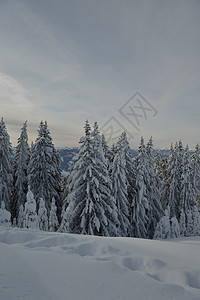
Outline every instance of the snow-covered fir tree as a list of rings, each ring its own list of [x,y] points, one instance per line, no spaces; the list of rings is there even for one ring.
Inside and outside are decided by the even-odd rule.
[[[155,166],[154,158],[153,153],[153,140],[152,135],[147,143],[146,147],[146,151],[148,160],[149,168],[153,170],[154,170]]]
[[[122,132],[119,142],[124,152],[125,164],[125,169],[127,181],[128,203],[129,201],[129,212],[130,210],[132,201],[136,194],[135,186],[136,182],[136,181],[135,162],[132,157],[131,153],[130,152],[130,146],[128,141],[126,132]]]
[[[170,221],[171,221],[171,238],[176,238],[180,236],[180,227],[178,221],[176,217],[172,217]]]
[[[149,216],[150,208],[148,198],[148,192],[147,188],[149,185],[150,178],[149,177],[149,164],[143,137],[142,137],[138,152],[138,154],[136,158],[136,194],[132,202],[132,204],[131,211],[132,209],[131,218],[131,235],[135,237],[143,238],[147,238],[148,236],[148,232]]]
[[[23,205],[20,205],[18,216],[17,221],[18,219],[17,224],[19,228],[23,228],[24,224],[24,209]]]
[[[57,208],[55,203],[55,199],[53,196],[52,200],[50,213],[49,220],[49,230],[50,232],[54,232],[57,231],[59,224],[57,216]]]
[[[0,225],[7,227],[11,226],[11,216],[10,212],[6,210],[5,206],[5,202],[3,201],[1,202],[0,215]]]
[[[148,237],[152,239],[157,225],[164,213],[161,203],[161,196],[159,190],[157,186],[157,182],[156,175],[154,171],[155,167],[153,153],[153,142],[152,137],[151,137],[147,144],[146,149],[148,161],[148,169],[149,173],[148,178],[146,185],[147,192],[148,196],[149,210],[148,219],[149,217],[148,224]]]
[[[60,216],[62,207],[61,200],[61,179],[60,158],[58,153],[53,145],[51,136],[49,130],[47,126],[47,122],[41,122],[38,132],[38,137],[32,149],[31,154],[30,161],[28,169],[28,174],[29,184],[31,189],[34,194],[38,208],[39,204],[39,199],[42,197],[45,203],[49,217],[51,206],[51,200],[54,196],[58,210],[58,217]]]
[[[162,189],[163,190],[164,185],[167,180],[168,176],[167,167],[168,169],[168,157],[161,157],[161,155],[159,151],[157,151],[155,155],[154,162],[154,172],[156,176],[156,183],[157,187],[161,194]]]
[[[105,158],[109,160],[111,156],[111,151],[106,141],[104,134],[102,134],[101,138],[102,142],[102,146],[104,153]]]
[[[12,192],[13,178],[12,154],[12,150],[10,140],[10,138],[7,132],[6,126],[4,122],[3,118],[1,118],[0,123],[0,206],[3,200],[4,201],[6,210],[10,210],[10,204]]]
[[[162,160],[159,152],[157,150],[155,155],[154,162],[154,168],[153,170],[156,176],[156,185],[159,190],[160,190],[162,183],[162,169],[161,164],[162,166]]]
[[[109,157],[108,158],[107,162],[108,166],[109,174],[111,177],[112,171],[113,163],[115,155],[117,152],[117,145],[113,144],[111,148],[110,149]]]
[[[179,164],[180,160],[178,158],[178,145],[177,142],[174,149],[172,145],[171,144],[170,154],[169,158],[168,163],[167,177],[162,191],[162,197],[161,195],[162,200],[162,204],[164,209],[165,209],[170,206],[170,217],[171,217],[175,216],[178,220],[179,218],[180,190],[180,179],[179,177],[181,176],[180,172],[180,168]]]
[[[63,172],[62,175],[62,183],[61,194],[62,204],[62,208],[61,219],[62,219],[68,205],[68,199],[67,197],[69,193],[68,184],[68,180],[69,172]]]
[[[113,236],[117,235],[117,226],[118,224],[116,206],[113,198],[111,194],[111,181],[109,177],[108,170],[98,129],[97,123],[94,124],[94,130],[91,137],[89,122],[86,120],[85,129],[85,136],[80,139],[81,146],[75,160],[69,176],[69,196],[68,194],[69,203],[73,203],[72,208],[72,212],[70,212],[71,218],[69,226],[70,231],[76,233],[107,236]]]
[[[191,164],[192,170],[192,172],[193,186],[195,190],[195,194],[198,196],[200,196],[200,190],[198,188],[200,184],[200,148],[198,144],[197,144],[195,148],[195,150],[192,156]]]
[[[71,200],[69,203],[69,204],[66,209],[63,213],[62,215],[62,219],[60,227],[59,226],[58,232],[69,232],[71,231],[70,226],[70,225],[73,221],[73,216],[74,204],[74,200]]]
[[[167,182],[168,178],[168,165],[169,167],[168,157],[164,157],[161,159],[160,168],[159,180],[161,180],[161,184],[159,189],[160,191],[160,193],[163,189],[165,183]]]
[[[185,216],[186,236],[190,236],[195,234],[193,230],[194,226],[194,217],[195,219],[195,228],[199,227],[200,229],[200,222],[199,225],[196,223],[199,219],[198,215],[199,215],[198,209],[197,207],[195,185],[194,187],[195,182],[193,178],[194,173],[191,163],[191,157],[188,146],[187,146],[185,150],[185,152],[183,162],[183,168],[181,180],[180,197],[180,209],[184,210]],[[194,212],[195,216],[192,216]],[[180,215],[181,215],[181,211],[180,211]]]
[[[111,176],[112,182],[112,194],[116,202],[117,210],[118,214],[119,226],[118,232],[120,236],[128,236],[128,235],[130,228],[129,208],[128,193],[128,181],[127,177],[126,168],[125,147],[126,147],[124,139],[124,133],[122,133],[117,144],[117,151],[114,158],[112,166],[112,172]]]
[[[154,239],[167,239],[171,237],[171,233],[170,216],[170,209],[168,206],[165,210],[165,214],[164,215],[158,223],[156,227],[156,228],[154,235]]]
[[[48,231],[48,221],[47,210],[45,206],[45,202],[44,202],[43,198],[40,198],[39,207],[38,213],[38,217],[39,229],[43,231]]]
[[[193,235],[193,218],[191,209],[187,209],[185,213],[186,219],[186,236],[188,236],[188,237]]]
[[[28,191],[26,196],[27,202],[25,203],[24,218],[24,226],[22,227],[26,228],[35,229],[39,229],[38,218],[38,216],[36,210],[36,202],[33,194],[29,187],[28,186]]]
[[[186,212],[187,210],[191,210],[191,209],[196,203],[196,197],[194,187],[192,182],[191,181],[192,170],[191,167],[191,157],[189,151],[188,146],[187,146],[185,151],[183,165],[183,170],[181,178],[180,187],[180,210],[181,208]]]
[[[30,157],[30,151],[28,143],[27,126],[27,120],[23,125],[20,136],[18,139],[18,143],[16,147],[16,151],[14,165],[14,189],[12,199],[11,207],[11,211],[12,217],[13,219],[18,217],[19,211],[20,206],[25,204],[26,200],[26,195],[28,191],[28,182],[27,173],[28,165]]]
[[[180,231],[180,235],[182,236],[186,236],[186,226],[185,213],[183,209],[182,207],[179,220]]]
[[[182,180],[183,168],[184,159],[185,149],[184,149],[182,141],[180,140],[177,144],[177,173],[178,171],[177,176],[178,180],[179,192],[180,194],[180,188]]]
[[[199,211],[197,205],[196,205],[192,208],[193,224],[193,230],[192,235],[195,236],[200,236],[200,216]]]

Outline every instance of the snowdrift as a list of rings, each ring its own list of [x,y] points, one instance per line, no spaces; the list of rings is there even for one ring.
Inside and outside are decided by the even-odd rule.
[[[115,300],[119,299],[128,300],[137,300],[149,299],[156,300],[164,299],[187,300],[200,299],[200,261],[199,257],[200,237],[168,240],[149,240],[129,238],[111,238],[44,232],[35,230],[4,228],[0,227],[0,300],[16,299],[41,300],[39,299],[54,300]]]

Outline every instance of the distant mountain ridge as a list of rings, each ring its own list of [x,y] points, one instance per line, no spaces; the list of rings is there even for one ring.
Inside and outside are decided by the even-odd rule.
[[[61,158],[61,169],[67,172],[67,170],[68,172],[70,167],[73,162],[73,159],[78,152],[79,148],[77,147],[72,147],[72,148],[65,146],[67,147],[60,147],[56,149],[59,151]],[[154,155],[157,151],[160,153],[161,157],[165,157],[169,155],[170,151],[169,149],[157,149],[159,150],[154,150]],[[130,150],[130,151],[133,157],[137,155],[138,151],[133,149]]]
[[[67,172],[69,169],[73,161],[73,159],[78,152],[79,148],[77,147],[70,148],[68,147],[62,147],[64,148],[59,148],[57,149],[60,155],[61,159],[61,169]]]

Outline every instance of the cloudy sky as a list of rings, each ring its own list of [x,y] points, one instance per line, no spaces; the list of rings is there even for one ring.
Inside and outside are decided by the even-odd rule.
[[[83,132],[84,121],[88,118],[92,126],[95,120],[112,143],[110,132],[113,128],[116,138],[119,130],[126,129],[130,137],[131,146],[136,149],[141,135],[147,140],[152,134],[155,147],[169,147],[170,143],[182,139],[183,143],[193,147],[200,139],[200,0],[194,0],[100,0],[0,0],[0,110],[11,138],[11,142],[15,146],[23,121],[28,120],[29,141],[35,140],[40,120],[47,120],[55,146],[76,146]]]

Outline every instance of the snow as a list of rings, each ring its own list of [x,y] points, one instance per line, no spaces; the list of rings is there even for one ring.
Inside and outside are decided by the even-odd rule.
[[[60,233],[45,232],[32,229],[9,228],[0,226],[0,300],[7,300],[11,299],[46,300],[56,299],[61,300],[117,300],[148,299],[157,300],[164,299],[187,300],[200,299],[200,262],[199,257],[200,237],[183,238],[164,240],[150,240],[131,238],[118,238],[100,237]]]

